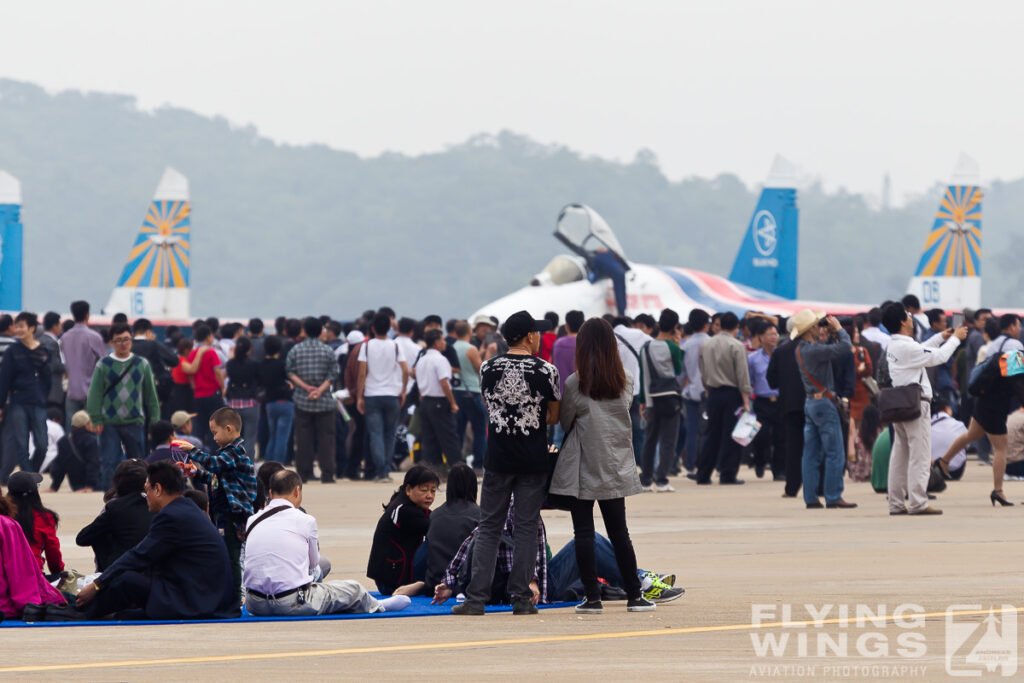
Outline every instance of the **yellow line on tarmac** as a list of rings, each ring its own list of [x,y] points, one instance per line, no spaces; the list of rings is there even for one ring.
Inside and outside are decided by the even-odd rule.
[[[106,661],[65,664],[0,667],[0,674],[64,671],[116,668],[131,668],[173,665],[288,659],[366,654],[394,653],[535,644],[592,641],[733,631],[743,631],[776,628],[786,628],[855,623],[855,617],[815,620],[754,623],[679,628],[669,627],[664,629],[536,637],[414,644],[385,646],[226,655],[218,655],[138,660]],[[912,613],[880,617],[874,621],[892,622],[951,616],[981,616],[989,614],[989,609],[948,612]],[[1024,608],[1013,608],[1012,612],[1021,613]]]

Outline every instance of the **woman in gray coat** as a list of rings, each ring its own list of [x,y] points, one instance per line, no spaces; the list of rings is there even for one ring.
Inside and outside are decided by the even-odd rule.
[[[575,608],[577,613],[602,613],[594,547],[594,500],[598,503],[626,590],[628,611],[651,611],[656,605],[643,597],[635,553],[628,532],[625,513],[625,497],[642,492],[632,447],[632,432],[629,409],[632,398],[632,382],[624,372],[611,324],[600,318],[593,318],[582,324],[576,339],[576,372],[566,380],[560,411],[561,426],[567,434],[552,478],[550,493],[572,497],[571,512],[574,530],[576,559],[587,598]]]

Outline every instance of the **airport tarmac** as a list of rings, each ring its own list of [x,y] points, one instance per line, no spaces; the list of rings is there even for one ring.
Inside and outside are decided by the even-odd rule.
[[[1004,490],[1017,507],[995,508],[989,504],[990,469],[971,461],[963,482],[954,482],[935,502],[946,514],[932,517],[889,517],[885,500],[865,483],[847,483],[845,498],[861,505],[855,510],[806,510],[801,499],[781,499],[782,485],[743,470],[746,486],[697,486],[685,479],[674,479],[675,493],[644,494],[628,500],[630,529],[641,567],[676,574],[687,594],[651,613],[629,614],[622,603],[606,603],[604,615],[579,616],[571,608],[546,610],[536,616],[434,617],[320,622],[3,629],[1,677],[13,680],[223,680],[227,676],[249,681],[370,679],[375,680],[596,680],[750,681],[951,680],[980,669],[984,680],[1024,679],[1019,616],[985,622],[990,607],[1024,606],[1021,560],[1024,555],[1024,483],[1007,482]],[[372,587],[364,575],[372,530],[391,489],[383,484],[343,481],[331,486],[309,483],[303,506],[319,520],[321,550],[333,563],[332,578],[354,578]],[[101,509],[100,494],[44,493],[44,502],[62,515],[59,533],[67,567],[91,570],[92,552],[74,546],[74,534]],[[544,512],[552,550],[557,552],[572,534],[567,512]],[[969,655],[983,651],[1010,663],[989,673]]]

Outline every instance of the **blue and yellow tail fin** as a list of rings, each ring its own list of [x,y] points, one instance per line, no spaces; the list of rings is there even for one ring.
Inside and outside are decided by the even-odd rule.
[[[190,262],[191,230],[188,179],[172,168],[167,168],[162,177],[110,299],[104,311],[107,315],[122,312],[132,317],[185,320],[190,317]]]
[[[967,308],[978,308],[981,304],[982,202],[978,164],[962,153],[952,178],[943,195],[936,216],[924,245],[917,268],[908,288],[909,293],[916,294],[924,309],[935,308],[957,311]]]
[[[777,157],[764,187],[729,277],[730,281],[793,300],[797,294],[798,242],[798,230],[799,218],[797,205],[796,176],[795,168],[781,157]]]

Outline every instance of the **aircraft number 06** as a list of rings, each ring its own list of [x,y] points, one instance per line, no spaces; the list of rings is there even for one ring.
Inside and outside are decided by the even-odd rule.
[[[940,300],[940,286],[938,280],[924,280],[922,283],[922,303],[938,303]]]

